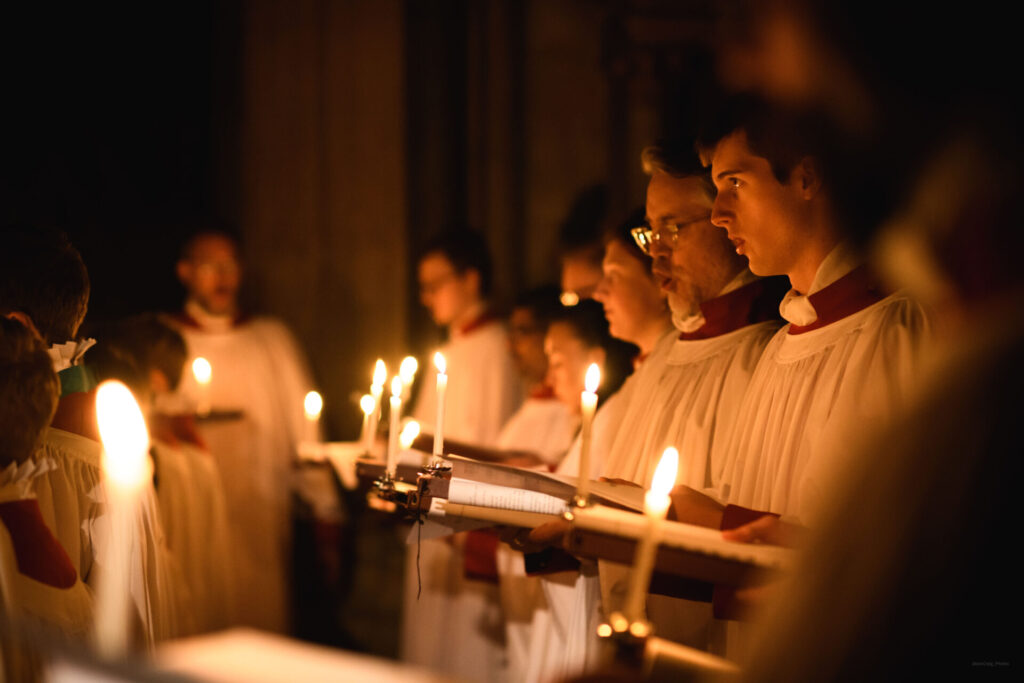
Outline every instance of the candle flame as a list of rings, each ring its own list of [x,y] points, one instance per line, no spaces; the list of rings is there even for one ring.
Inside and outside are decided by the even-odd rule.
[[[439,351],[434,354],[434,363],[438,373],[445,374],[446,370],[446,361],[443,355]]]
[[[364,414],[365,415],[369,415],[376,409],[376,402],[372,395],[368,394],[364,394],[360,400],[360,407]]]
[[[653,476],[650,492],[655,495],[667,497],[674,486],[678,469],[678,461],[679,455],[677,449],[673,447],[669,447],[665,449]]]
[[[399,437],[400,445],[402,449],[409,449],[419,434],[420,432],[420,426],[418,422],[414,420],[409,420],[405,425],[402,430]]]
[[[323,400],[320,394],[315,391],[311,391],[306,394],[304,401],[304,408],[307,419],[312,420],[318,419],[323,407]]]
[[[387,369],[383,359],[377,359],[374,370],[372,384],[378,386],[383,387],[387,377]]]
[[[417,359],[411,356],[407,356],[401,362],[399,371],[399,375],[405,385],[410,385],[412,384],[418,369],[418,363]]]
[[[395,375],[392,380],[391,387],[391,394],[393,398],[400,398],[402,393],[403,385],[401,377],[399,375]]]
[[[196,357],[192,364],[192,372],[197,382],[202,385],[209,384],[212,377],[212,367],[208,360],[202,357]]]
[[[585,378],[585,390],[591,393],[595,393],[600,385],[600,375],[601,375],[599,367],[596,363],[592,363],[588,368]]]
[[[98,426],[103,447],[103,464],[106,475],[114,483],[125,488],[140,488],[148,476],[148,461],[146,457],[149,446],[149,437],[141,409],[129,389],[123,383],[110,379],[98,387],[95,400]]]
[[[560,303],[565,307],[571,307],[576,306],[579,302],[579,296],[575,292],[569,291],[563,291],[560,296]]]

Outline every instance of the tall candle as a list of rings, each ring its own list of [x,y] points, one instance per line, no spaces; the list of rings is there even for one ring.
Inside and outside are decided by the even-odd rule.
[[[192,371],[198,386],[197,409],[197,414],[205,416],[211,412],[210,384],[212,377],[212,367],[208,360],[202,357],[196,357],[192,364]]]
[[[370,392],[375,404],[373,413],[370,422],[369,429],[372,434],[376,435],[382,411],[382,397],[387,375],[386,365],[382,359],[378,359],[376,362],[371,385]]]
[[[306,394],[304,401],[305,427],[304,441],[310,443],[319,443],[319,421],[323,406],[323,401],[321,395],[315,391],[311,391]]]
[[[102,459],[107,506],[106,519],[110,536],[103,548],[102,565],[95,609],[95,638],[100,655],[109,658],[123,656],[128,650],[129,626],[129,571],[134,525],[142,490],[150,475],[148,458],[149,438],[141,410],[128,388],[118,381],[106,381],[98,387],[96,395],[97,422],[103,447]]]
[[[587,502],[589,494],[591,472],[590,455],[590,449],[593,417],[595,413],[598,399],[596,392],[600,382],[600,369],[596,363],[592,363],[587,370],[584,383],[585,389],[581,394],[581,411],[582,415],[581,434],[581,444],[579,464],[579,477],[577,491],[577,501]]]
[[[434,461],[439,461],[444,456],[443,445],[443,439],[447,380],[446,367],[446,360],[440,352],[436,352],[434,356],[434,362],[437,370],[436,379],[436,401],[437,407],[433,446]]]
[[[364,394],[360,400],[360,407],[363,413],[362,432],[361,430],[360,442],[363,444],[364,452],[369,454],[372,448],[374,435],[370,425],[372,417],[376,409],[376,402],[371,394]]]
[[[626,616],[631,623],[643,620],[645,599],[648,589],[663,525],[671,500],[669,495],[674,485],[678,468],[678,450],[669,446],[664,452],[654,473],[650,489],[646,492],[644,502],[644,512],[648,521],[647,529],[637,548],[624,610]]]
[[[403,384],[403,392],[402,396],[403,402],[407,402],[411,397],[411,390],[418,367],[418,363],[417,359],[411,356],[407,356],[402,360],[399,370],[399,375]]]
[[[402,382],[397,374],[393,379],[391,385],[389,438],[386,462],[386,470],[389,477],[393,479],[396,475],[399,445],[400,425]]]

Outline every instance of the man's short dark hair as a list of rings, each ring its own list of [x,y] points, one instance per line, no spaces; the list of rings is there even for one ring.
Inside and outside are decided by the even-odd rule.
[[[43,431],[52,420],[59,396],[59,384],[50,359],[42,345],[25,326],[15,320],[0,316],[0,468],[13,461],[21,462],[31,456],[39,442]]]
[[[89,354],[90,365],[100,379],[119,379],[135,390],[145,389],[149,381],[149,370],[157,369],[166,377],[171,390],[176,389],[180,382],[187,357],[186,344],[180,333],[158,313],[146,313],[120,321],[103,325],[98,332],[99,343]]]
[[[603,252],[601,241],[601,232],[607,217],[609,200],[607,187],[601,183],[583,188],[575,197],[565,218],[559,227],[558,242],[558,253],[560,258],[573,257],[586,259],[599,266]]]
[[[487,243],[482,234],[469,228],[458,228],[447,231],[431,240],[422,249],[418,262],[422,262],[428,256],[436,254],[445,257],[460,276],[473,269],[478,273],[480,281],[480,295],[489,297],[492,287],[493,272],[491,258]]]
[[[199,242],[208,238],[216,238],[221,239],[231,244],[237,255],[240,249],[240,242],[238,236],[228,229],[214,228],[205,228],[193,231],[182,245],[179,254],[179,261],[190,261],[193,257],[195,249]]]
[[[64,342],[73,339],[87,311],[90,288],[88,273],[80,254],[63,233],[46,229],[11,226],[0,231],[0,313],[20,312],[28,316],[45,341],[50,344]]]
[[[725,138],[740,131],[745,133],[748,146],[753,154],[768,160],[775,178],[781,183],[787,182],[794,168],[806,157],[819,157],[821,148],[820,137],[823,133],[821,118],[806,114],[801,115],[772,106],[759,98],[747,95],[741,95],[726,99],[717,107],[712,107],[702,125],[696,141],[696,148],[704,165],[709,167],[715,148]]]

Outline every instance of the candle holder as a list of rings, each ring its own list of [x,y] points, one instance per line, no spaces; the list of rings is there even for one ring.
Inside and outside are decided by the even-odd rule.
[[[442,457],[434,456],[431,461],[421,472],[421,474],[433,476],[442,476],[452,472],[452,467],[449,461],[446,460]]]
[[[589,494],[582,495],[578,493],[573,495],[571,502],[571,507],[579,509],[592,507],[594,504]]]
[[[608,658],[617,665],[638,671],[643,665],[647,641],[653,632],[652,625],[647,620],[638,620],[630,622],[621,612],[613,612],[607,623],[603,623],[598,626],[597,633],[602,642],[606,644]]]

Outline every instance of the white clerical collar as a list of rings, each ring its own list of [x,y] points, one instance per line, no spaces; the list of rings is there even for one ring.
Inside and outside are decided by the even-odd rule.
[[[699,305],[694,311],[683,317],[678,317],[673,314],[673,324],[681,333],[691,333],[701,328],[707,321]],[[748,268],[744,268],[719,291],[714,298],[717,298],[742,287],[760,278],[751,272]]]
[[[82,358],[87,350],[96,344],[96,340],[91,338],[78,341],[71,341],[60,344],[52,344],[47,351],[53,365],[54,372],[57,373],[80,363]]]
[[[816,273],[808,292],[802,294],[791,288],[780,302],[780,314],[787,321],[798,326],[806,326],[816,321],[818,316],[816,311],[810,301],[809,296],[827,287],[849,273],[861,264],[861,260],[856,252],[846,242],[840,242],[823,260]]]
[[[212,332],[226,332],[233,328],[235,323],[236,317],[234,313],[223,315],[217,315],[209,312],[193,299],[190,299],[185,302],[184,309],[185,313],[197,323],[201,329]]]
[[[35,479],[49,471],[57,468],[55,463],[50,457],[30,457],[20,464],[13,462],[0,471],[0,502],[29,499],[35,497],[32,483]]]

